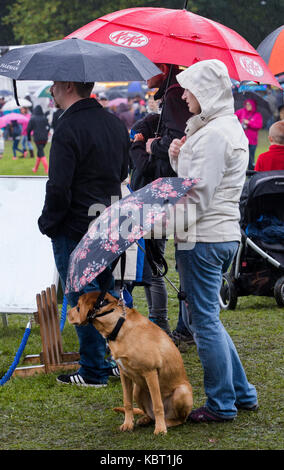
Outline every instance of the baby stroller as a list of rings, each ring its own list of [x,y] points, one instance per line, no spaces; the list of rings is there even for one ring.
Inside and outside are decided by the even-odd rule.
[[[252,295],[274,297],[279,307],[284,307],[284,171],[270,171],[268,172],[247,172],[254,175],[245,183],[241,198],[240,205],[241,218],[240,222],[242,239],[237,253],[229,271],[223,275],[222,285],[220,293],[220,308],[232,310],[236,308],[238,297]]]

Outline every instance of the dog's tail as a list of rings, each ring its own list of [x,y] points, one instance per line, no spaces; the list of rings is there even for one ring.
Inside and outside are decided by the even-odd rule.
[[[137,408],[133,408],[133,414],[136,415],[143,415],[145,414],[141,409]],[[123,407],[116,407],[112,409],[114,410],[112,411],[119,412],[125,414],[125,408]]]

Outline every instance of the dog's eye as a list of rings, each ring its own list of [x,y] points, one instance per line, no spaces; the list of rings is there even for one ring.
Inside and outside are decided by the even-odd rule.
[[[78,313],[80,310],[79,306],[76,307]]]

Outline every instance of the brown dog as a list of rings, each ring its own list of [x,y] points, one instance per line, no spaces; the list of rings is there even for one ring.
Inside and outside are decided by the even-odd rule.
[[[113,357],[119,366],[123,393],[124,408],[115,408],[114,411],[121,411],[125,413],[124,424],[119,428],[123,431],[132,431],[134,427],[134,414],[144,415],[136,422],[141,425],[147,424],[154,420],[155,426],[154,434],[167,433],[167,426],[175,426],[185,422],[192,408],[193,401],[191,385],[188,381],[181,355],[174,343],[164,331],[137,311],[123,306],[120,301],[106,293],[104,306],[94,313],[92,321],[95,328],[106,338],[112,333],[119,319],[123,318],[121,327],[115,339],[108,342]],[[79,298],[78,305],[67,312],[69,323],[77,325],[82,325],[88,322],[88,314],[93,308],[100,292],[92,292],[83,295]],[[133,409],[133,397],[140,409]]]

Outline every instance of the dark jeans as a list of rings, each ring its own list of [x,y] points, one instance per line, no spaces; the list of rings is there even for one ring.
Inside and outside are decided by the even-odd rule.
[[[255,162],[255,153],[257,145],[253,145],[249,144],[249,157],[248,170],[254,170]]]
[[[78,372],[84,379],[89,379],[94,380],[100,383],[106,383],[110,374],[110,364],[105,360],[106,346],[106,342],[100,333],[96,330],[92,324],[84,326],[75,326],[78,337],[80,349],[80,360],[79,362],[81,366]],[[78,243],[73,240],[63,235],[59,235],[52,239],[52,246],[56,265],[64,293],[65,287],[67,277],[69,258]],[[87,285],[82,292],[69,294],[66,296],[70,306],[74,307],[77,303],[79,296],[84,293],[96,290],[101,290],[105,283],[110,269],[108,268],[93,280],[91,284]],[[110,294],[117,296],[114,291],[110,290]]]
[[[44,142],[35,142],[37,150],[37,157],[40,158],[45,156],[45,154],[44,149],[47,142],[46,141]]]
[[[168,321],[168,295],[166,287],[164,278],[152,275],[152,282],[150,286],[144,286],[148,306],[149,316],[149,320],[159,324],[159,321]],[[156,240],[157,245],[158,245],[161,252],[164,256],[166,240]]]

